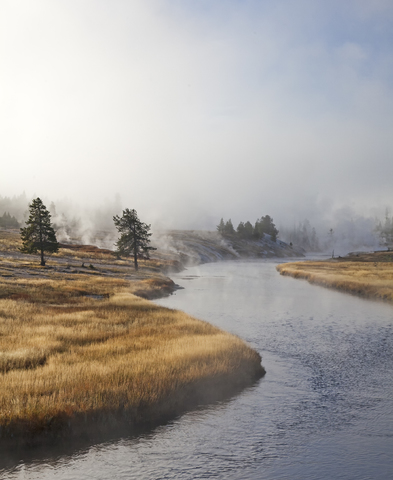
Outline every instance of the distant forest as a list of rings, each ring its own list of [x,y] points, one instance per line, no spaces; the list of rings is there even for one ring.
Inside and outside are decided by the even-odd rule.
[[[254,226],[248,221],[245,222],[241,221],[235,230],[230,218],[226,223],[222,217],[217,227],[217,231],[223,235],[236,236],[245,239],[254,239],[258,240],[264,237],[265,234],[269,235],[273,241],[276,241],[279,232],[275,226],[272,219],[268,214],[256,220]]]
[[[310,222],[307,219],[302,222],[300,222],[291,229],[284,229],[283,234],[285,241],[301,247],[310,252],[317,252],[321,251],[321,247],[319,239],[315,228],[311,226]]]
[[[377,218],[357,216],[337,217],[334,222],[334,226],[316,230],[307,219],[294,225],[292,228],[284,227],[279,228],[281,233],[280,238],[295,245],[300,246],[309,252],[319,252],[333,250],[337,247],[349,251],[356,249],[361,249],[387,247],[393,248],[393,219],[388,208],[385,214],[385,219],[381,220]]]
[[[385,218],[384,222],[378,220],[377,223],[376,227],[376,231],[379,235],[384,244],[391,245],[393,244],[393,219],[390,215],[389,209],[387,209],[385,214]]]
[[[23,222],[27,213],[28,206],[29,200],[24,193],[22,195],[10,197],[6,197],[0,196],[0,218],[4,218],[4,215],[9,216],[14,219],[13,222],[18,222],[17,227]],[[0,222],[0,226],[7,228],[13,228],[13,226],[9,224],[8,220],[5,220],[5,225],[1,219]]]
[[[15,217],[10,215],[9,212],[3,212],[5,213],[1,216],[0,217],[0,227],[5,228],[18,228],[20,225],[18,221]]]

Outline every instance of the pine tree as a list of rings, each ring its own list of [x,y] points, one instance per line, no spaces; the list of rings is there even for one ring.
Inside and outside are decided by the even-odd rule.
[[[4,212],[3,216],[1,217],[0,218],[0,227],[7,228],[15,228],[19,227],[19,224],[17,220],[14,216],[11,216],[9,212]]]
[[[229,235],[233,235],[235,232],[232,222],[230,218],[226,223],[224,229],[224,233]]]
[[[264,234],[262,220],[258,219],[257,219],[255,223],[254,230],[254,235],[258,240],[263,238],[264,236]]]
[[[33,254],[40,252],[41,258],[41,266],[45,266],[44,252],[49,252],[53,253],[57,252],[59,248],[59,244],[57,241],[55,232],[51,224],[51,216],[40,198],[36,198],[29,206],[29,217],[26,223],[27,226],[21,229],[22,248],[21,246],[20,251],[24,253]]]
[[[225,224],[223,219],[222,217],[218,226],[217,224],[217,228],[216,226],[218,232],[222,234],[224,233],[225,229]]]
[[[245,238],[250,239],[253,237],[254,233],[254,229],[250,221],[246,221],[244,225],[244,230]]]
[[[244,222],[240,222],[236,230],[237,233],[242,239],[245,235],[245,229]]]
[[[136,210],[125,209],[123,213],[122,217],[114,216],[113,220],[120,236],[116,244],[117,248],[116,253],[119,256],[133,256],[135,270],[138,270],[138,258],[149,258],[149,250],[156,250],[156,248],[149,246],[151,233],[149,233],[150,225],[141,222],[138,217]]]
[[[272,240],[275,242],[277,238],[278,233],[279,233],[275,226],[273,222],[273,218],[272,218],[268,215],[266,215],[257,220],[255,226],[255,233],[258,239],[259,238],[263,238],[264,234],[266,234],[270,235]]]

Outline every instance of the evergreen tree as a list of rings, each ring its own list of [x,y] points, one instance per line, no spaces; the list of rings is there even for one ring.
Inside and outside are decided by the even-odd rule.
[[[332,227],[329,231],[328,234],[327,246],[329,249],[333,249],[332,252],[332,259],[334,256],[334,249],[336,240],[335,239],[335,233]]]
[[[387,244],[391,244],[393,241],[393,219],[389,218],[390,211],[389,207],[386,209],[385,218],[385,222],[383,226],[382,225],[380,221],[379,224],[379,229],[381,240],[382,238],[383,243]]]
[[[229,219],[226,223],[224,229],[224,233],[230,235],[235,233],[235,232],[231,219]]]
[[[237,234],[242,238],[246,239],[250,239],[253,237],[254,229],[252,225],[249,221],[245,222],[240,222],[237,228]]]
[[[319,243],[317,234],[315,228],[313,227],[312,229],[310,242],[310,246],[312,251],[318,251],[319,249]]]
[[[59,248],[59,244],[57,241],[55,232],[51,224],[51,216],[40,198],[36,198],[29,206],[29,217],[26,223],[27,226],[21,229],[22,248],[21,246],[20,251],[24,253],[32,254],[40,252],[41,258],[41,266],[45,266],[44,252],[49,252],[53,253],[57,252]]]
[[[19,223],[15,217],[10,215],[10,213],[5,211],[2,217],[0,217],[0,227],[9,228],[15,228],[19,227]]]
[[[116,254],[120,256],[133,256],[135,270],[138,270],[138,258],[149,258],[149,250],[156,250],[156,248],[149,246],[151,233],[149,233],[150,227],[151,226],[141,222],[138,217],[136,210],[125,209],[123,213],[122,217],[114,216],[113,220],[120,236],[116,244],[117,247]]]
[[[240,222],[236,230],[238,235],[243,238],[244,236],[245,238],[245,229],[244,222]]]
[[[300,246],[307,251],[315,252],[320,251],[319,239],[315,228],[311,226],[311,225],[308,219],[305,219],[304,221],[294,225],[291,229],[283,229],[283,237],[286,242],[290,242],[295,245]]]
[[[223,218],[221,218],[219,225],[217,227],[217,231],[222,234],[225,232],[225,224]]]
[[[261,219],[257,219],[255,223],[254,230],[254,236],[258,239],[262,239],[264,235],[264,233],[262,229],[262,224],[260,220]]]
[[[244,232],[245,236],[247,239],[251,239],[253,237],[254,233],[254,229],[252,225],[248,220],[244,225]]]
[[[264,234],[266,234],[270,235],[272,240],[276,241],[278,233],[279,233],[275,226],[274,222],[273,224],[273,219],[268,215],[261,217],[261,219],[256,221],[255,228],[255,233],[257,237],[262,238]]]

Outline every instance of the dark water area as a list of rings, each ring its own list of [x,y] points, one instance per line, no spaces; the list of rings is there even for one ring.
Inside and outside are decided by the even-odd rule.
[[[369,301],[280,275],[276,272],[274,260],[253,262],[225,262],[194,267],[173,277],[175,282],[186,288],[169,297],[156,302],[162,305],[182,310],[240,336],[262,355],[267,375],[253,386],[226,401],[198,409],[155,429],[137,436],[77,449],[72,452],[41,452],[0,471],[0,478],[21,479],[208,479],[343,479],[393,479],[393,306],[379,302]]]

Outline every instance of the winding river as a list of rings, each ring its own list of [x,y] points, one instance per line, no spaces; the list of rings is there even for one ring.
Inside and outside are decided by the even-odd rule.
[[[261,353],[267,373],[258,383],[229,400],[196,410],[144,434],[67,453],[59,452],[47,458],[42,453],[0,470],[0,478],[21,479],[243,479],[299,480],[340,479],[393,479],[393,306],[379,302],[369,301],[279,275],[275,269],[276,261],[254,261],[213,263],[190,268],[172,278],[186,288],[157,303],[168,307],[180,309],[240,336]]]

